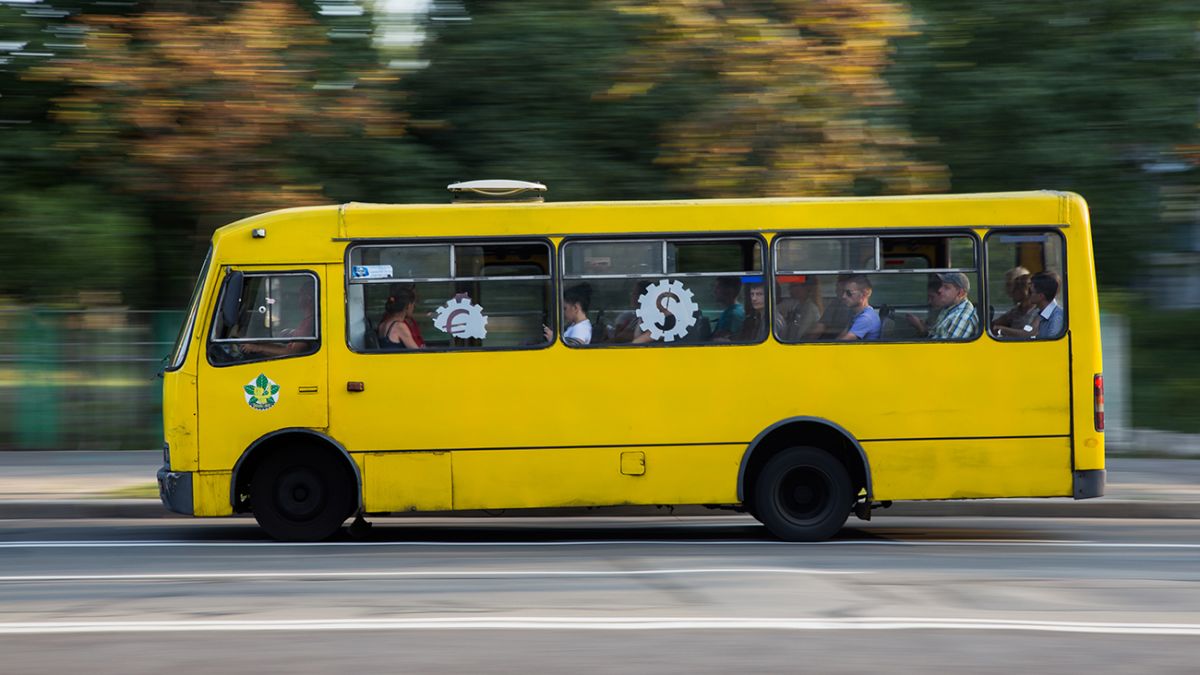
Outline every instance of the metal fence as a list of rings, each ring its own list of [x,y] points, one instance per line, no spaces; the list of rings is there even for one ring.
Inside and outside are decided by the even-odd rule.
[[[24,308],[0,310],[0,450],[109,450],[161,448],[162,440],[161,405],[161,380],[156,376],[182,322],[182,311],[144,311],[124,309],[53,310]]]

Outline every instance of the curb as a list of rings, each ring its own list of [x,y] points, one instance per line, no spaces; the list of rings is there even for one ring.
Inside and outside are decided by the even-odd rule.
[[[920,501],[897,503],[887,509],[875,509],[872,518],[911,517],[1089,518],[1164,519],[1200,519],[1200,502],[1103,499],[1080,501],[1067,499]],[[158,500],[140,499],[94,499],[90,500],[0,500],[0,519],[192,519],[169,511]],[[701,506],[665,507],[643,506],[619,507],[503,510],[487,512],[481,511],[414,513],[411,517],[466,517],[477,518],[500,517],[509,518],[532,517],[638,517],[743,515],[734,511],[711,509]],[[395,514],[393,518],[410,518],[410,514]]]

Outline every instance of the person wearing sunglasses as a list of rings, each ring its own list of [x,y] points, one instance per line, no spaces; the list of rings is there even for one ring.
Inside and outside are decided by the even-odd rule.
[[[881,322],[878,312],[869,304],[872,288],[870,281],[866,275],[852,275],[846,281],[840,292],[840,299],[850,312],[851,316],[848,328],[837,338],[844,341],[857,340],[879,340],[881,333]]]

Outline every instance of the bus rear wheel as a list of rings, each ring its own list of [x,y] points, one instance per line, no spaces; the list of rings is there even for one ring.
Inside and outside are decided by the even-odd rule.
[[[283,541],[319,541],[329,538],[338,531],[355,506],[353,477],[342,462],[331,453],[308,447],[295,447],[277,451],[265,460],[255,473],[251,486],[251,506],[257,522],[272,538]]]
[[[827,539],[839,531],[848,518],[855,497],[847,470],[840,461],[821,449],[810,447],[794,447],[782,451],[767,461],[756,482],[754,493],[755,515],[775,537],[787,541],[818,541]]]

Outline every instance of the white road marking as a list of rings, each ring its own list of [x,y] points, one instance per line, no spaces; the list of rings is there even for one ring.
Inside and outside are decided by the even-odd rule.
[[[451,617],[363,619],[257,620],[74,621],[0,622],[0,635],[26,635],[106,633],[189,632],[276,632],[442,630],[644,631],[649,630],[873,630],[878,631],[923,630],[1020,631],[1064,633],[1175,636],[1200,636],[1200,624],[1010,620],[921,617],[799,618],[657,617],[582,617],[578,616],[534,617],[457,616]]]
[[[226,580],[316,579],[451,578],[519,578],[574,577],[608,577],[674,575],[750,574],[777,575],[845,575],[866,574],[870,572],[851,570],[832,570],[801,568],[775,568],[748,567],[744,568],[691,568],[623,570],[434,570],[388,571],[297,571],[148,573],[140,574],[13,575],[0,577],[0,583],[94,581],[96,582],[129,581]]]
[[[1108,542],[1061,540],[958,540],[948,541],[922,540],[918,541],[877,539],[873,540],[840,540],[817,542],[788,542],[772,540],[580,540],[486,542],[482,541],[387,541],[289,542],[253,541],[130,540],[125,541],[83,540],[35,540],[0,542],[0,549],[173,548],[211,548],[380,547],[545,547],[654,545],[659,546],[785,546],[792,547],[839,546],[964,547],[1052,547],[1098,549],[1200,549],[1200,543]]]

